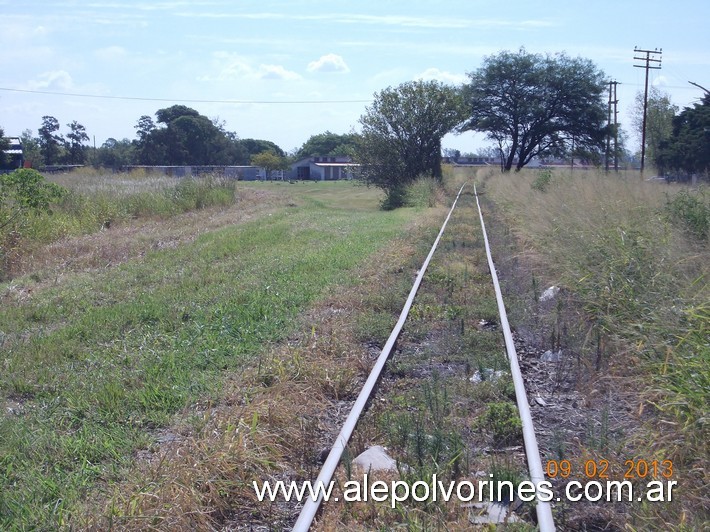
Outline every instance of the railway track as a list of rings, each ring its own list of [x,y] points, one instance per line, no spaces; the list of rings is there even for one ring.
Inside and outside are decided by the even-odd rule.
[[[325,460],[314,485],[328,485],[333,481],[337,468],[342,462],[347,451],[349,442],[381,378],[386,365],[394,350],[398,339],[411,312],[416,297],[431,261],[434,256],[467,184],[464,184],[459,191],[424,262],[419,270],[408,297],[397,322],[379,355],[372,369]],[[545,478],[526,392],[518,361],[515,346],[507,317],[486,231],[477,191],[474,184],[473,193],[478,213],[490,279],[493,286],[498,315],[497,321],[504,340],[506,354],[515,392],[515,398],[520,420],[529,480],[536,485]],[[299,531],[308,531],[323,503],[324,496],[322,492],[314,499],[308,497],[292,530]],[[549,502],[537,501],[535,508],[537,523],[541,531],[547,532],[555,529]],[[465,327],[461,318],[461,329]]]

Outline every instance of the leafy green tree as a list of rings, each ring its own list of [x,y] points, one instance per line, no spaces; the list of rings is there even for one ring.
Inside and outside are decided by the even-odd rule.
[[[646,145],[645,156],[647,161],[655,161],[658,156],[660,145],[671,136],[673,128],[673,120],[679,110],[678,106],[673,104],[669,95],[653,85],[649,90],[646,118]],[[637,92],[632,110],[632,124],[640,140],[643,136],[643,119],[644,97],[643,92]]]
[[[7,159],[5,152],[5,150],[8,150],[10,145],[9,139],[5,138],[4,134],[4,130],[0,126],[0,168],[4,167],[6,163]]]
[[[677,171],[682,172],[690,176],[695,175],[704,176],[707,180],[710,176],[710,93],[706,93],[701,102],[686,108],[672,120],[672,131],[670,137],[661,143],[656,161],[657,165],[661,171]]]
[[[258,167],[264,168],[266,173],[266,179],[271,179],[271,173],[275,170],[284,170],[289,167],[286,159],[272,151],[265,151],[252,156],[251,160],[251,164]]]
[[[527,53],[522,47],[517,53],[507,51],[485,58],[483,66],[469,75],[470,82],[463,87],[469,118],[460,129],[484,132],[497,144],[503,156],[502,170],[510,171],[514,164],[517,172],[537,156],[557,156],[574,150],[585,152],[598,152],[602,149],[605,137],[606,108],[602,96],[606,86],[604,74],[589,60],[581,58],[572,59],[562,53],[553,56]]]
[[[70,132],[66,135],[67,145],[67,162],[70,164],[84,164],[86,161],[86,146],[83,144],[89,140],[89,139],[84,126],[79,124],[76,120],[66,125],[70,128]]]
[[[326,130],[326,132],[311,136],[301,147],[297,152],[295,156],[297,159],[301,159],[313,156],[340,155],[349,155],[353,154],[357,145],[358,136],[353,133],[339,135]]]
[[[109,138],[99,147],[97,151],[95,164],[106,167],[117,168],[131,164],[135,160],[136,154],[136,149],[135,144],[128,139],[124,139],[120,141],[113,138]]]
[[[197,165],[228,165],[241,163],[245,158],[245,154],[235,135],[229,134],[211,120],[194,110],[182,105],[176,105],[156,111],[157,126],[148,116],[142,116],[136,126],[138,138],[136,142],[139,155],[139,160],[142,164]]]
[[[58,121],[55,117],[49,116],[42,116],[42,126],[38,129],[40,149],[45,164],[58,164],[62,158],[64,141],[61,135],[57,133],[60,126]]]
[[[277,145],[271,141],[258,139],[240,139],[239,143],[247,153],[247,160],[251,160],[251,157],[260,153],[270,151],[281,157],[285,157],[286,153]]]
[[[32,168],[41,168],[44,164],[44,160],[42,155],[40,142],[38,138],[34,137],[30,129],[25,129],[20,136],[23,150],[23,154],[25,165],[28,165]]]
[[[387,195],[385,205],[392,208],[402,205],[404,187],[420,176],[441,177],[441,139],[462,121],[464,115],[460,95],[457,90],[436,81],[415,81],[402,84],[395,88],[390,87],[375,95],[375,100],[360,119],[362,133],[357,143],[356,160],[360,165],[360,175],[365,182],[383,189]]]

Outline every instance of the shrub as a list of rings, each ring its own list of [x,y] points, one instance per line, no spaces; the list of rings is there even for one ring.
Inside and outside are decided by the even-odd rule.
[[[710,200],[701,189],[694,194],[687,190],[682,190],[675,195],[672,199],[669,199],[666,205],[666,211],[673,222],[680,223],[687,230],[694,235],[702,239],[707,238],[710,233]]]
[[[537,191],[544,192],[548,189],[552,181],[553,176],[552,171],[548,169],[544,169],[539,171],[537,176],[534,181],[530,185],[532,189]]]
[[[66,194],[66,190],[58,185],[47,181],[40,173],[32,169],[20,169],[8,174],[0,175],[0,279],[11,263],[10,254],[21,246],[21,241],[27,228],[35,216],[50,212],[50,206]]]
[[[507,402],[489,403],[485,412],[479,421],[481,427],[487,428],[491,431],[495,445],[506,445],[514,443],[522,437],[522,424],[516,407],[513,403]]]

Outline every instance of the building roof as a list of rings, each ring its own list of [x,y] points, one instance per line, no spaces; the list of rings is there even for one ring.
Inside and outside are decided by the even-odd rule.
[[[17,137],[6,137],[10,144],[9,148],[3,151],[4,153],[12,155],[23,155],[21,140]]]

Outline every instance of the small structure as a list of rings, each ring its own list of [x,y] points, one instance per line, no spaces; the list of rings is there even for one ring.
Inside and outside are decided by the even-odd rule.
[[[349,156],[312,156],[295,162],[291,166],[288,178],[294,180],[305,180],[324,181],[348,179],[353,179],[353,169],[358,166],[352,160]]]
[[[3,151],[5,157],[2,165],[0,168],[3,170],[15,170],[23,167],[24,163],[24,158],[22,146],[20,138],[16,137],[10,137],[6,139],[9,141],[9,147]]]

